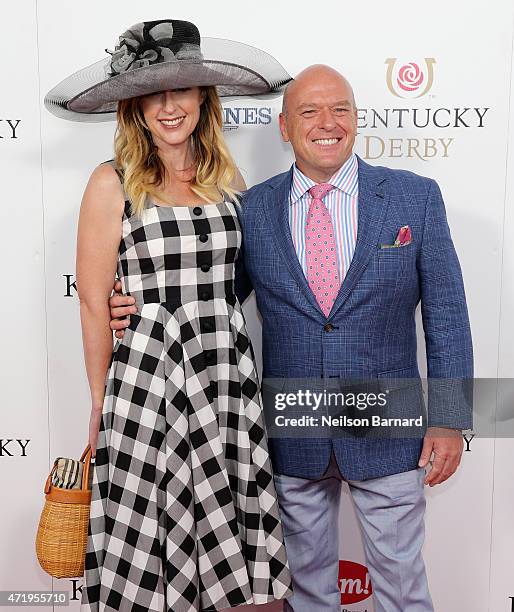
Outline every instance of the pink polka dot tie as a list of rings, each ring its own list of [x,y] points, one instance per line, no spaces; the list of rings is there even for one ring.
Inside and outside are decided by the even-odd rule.
[[[331,216],[322,199],[326,194],[334,188],[331,184],[321,183],[312,187],[309,192],[312,198],[308,212],[305,229],[306,235],[306,248],[307,278],[309,285],[315,296],[317,301],[325,315],[328,316],[339,291],[341,283],[338,270],[335,237],[334,229]]]

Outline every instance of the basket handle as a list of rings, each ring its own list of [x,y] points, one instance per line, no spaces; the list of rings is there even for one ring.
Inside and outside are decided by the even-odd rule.
[[[90,444],[88,443],[79,460],[84,462],[82,482],[82,487],[81,485],[82,490],[88,490],[89,481],[89,477],[90,467],[92,455],[92,450]]]
[[[90,449],[91,447],[89,443],[88,443],[79,460],[82,461],[84,461],[85,457],[86,457],[87,453]]]
[[[83,490],[88,490],[89,479],[90,465],[92,454],[92,450],[89,443],[88,443],[80,458],[84,463],[81,488]],[[47,478],[44,489],[45,494],[50,492],[52,476],[58,466],[54,464]]]

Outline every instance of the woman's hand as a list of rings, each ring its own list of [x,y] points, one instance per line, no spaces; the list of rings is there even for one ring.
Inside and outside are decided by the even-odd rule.
[[[102,414],[102,407],[92,407],[91,412],[89,426],[89,443],[91,447],[92,452],[92,456],[95,457],[96,453],[96,448]]]

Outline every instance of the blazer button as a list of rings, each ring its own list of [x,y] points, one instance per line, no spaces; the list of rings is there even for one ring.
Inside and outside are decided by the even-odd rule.
[[[205,357],[205,359],[209,362],[213,362],[215,358],[215,351],[209,350],[204,353]]]
[[[202,331],[204,331],[209,332],[213,330],[213,326],[211,322],[207,321],[204,321],[202,325]]]
[[[333,331],[334,328],[332,324],[328,323],[323,327],[324,331],[329,332]]]
[[[193,208],[193,213],[198,216],[200,216],[202,213],[202,208],[197,206]]]
[[[203,291],[200,296],[203,301],[207,301],[211,298],[211,294],[207,291]]]
[[[207,234],[202,234],[200,235],[199,236],[199,240],[203,243],[207,242],[208,238]]]
[[[205,273],[209,271],[211,266],[208,264],[205,263],[201,265],[200,268]]]

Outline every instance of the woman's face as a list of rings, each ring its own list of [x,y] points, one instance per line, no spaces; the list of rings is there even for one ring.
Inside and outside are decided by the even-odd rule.
[[[205,96],[202,90],[198,87],[177,89],[159,92],[145,96],[141,98],[141,109],[156,146],[160,148],[168,146],[179,146],[187,143],[199,120],[200,114],[200,108]]]

